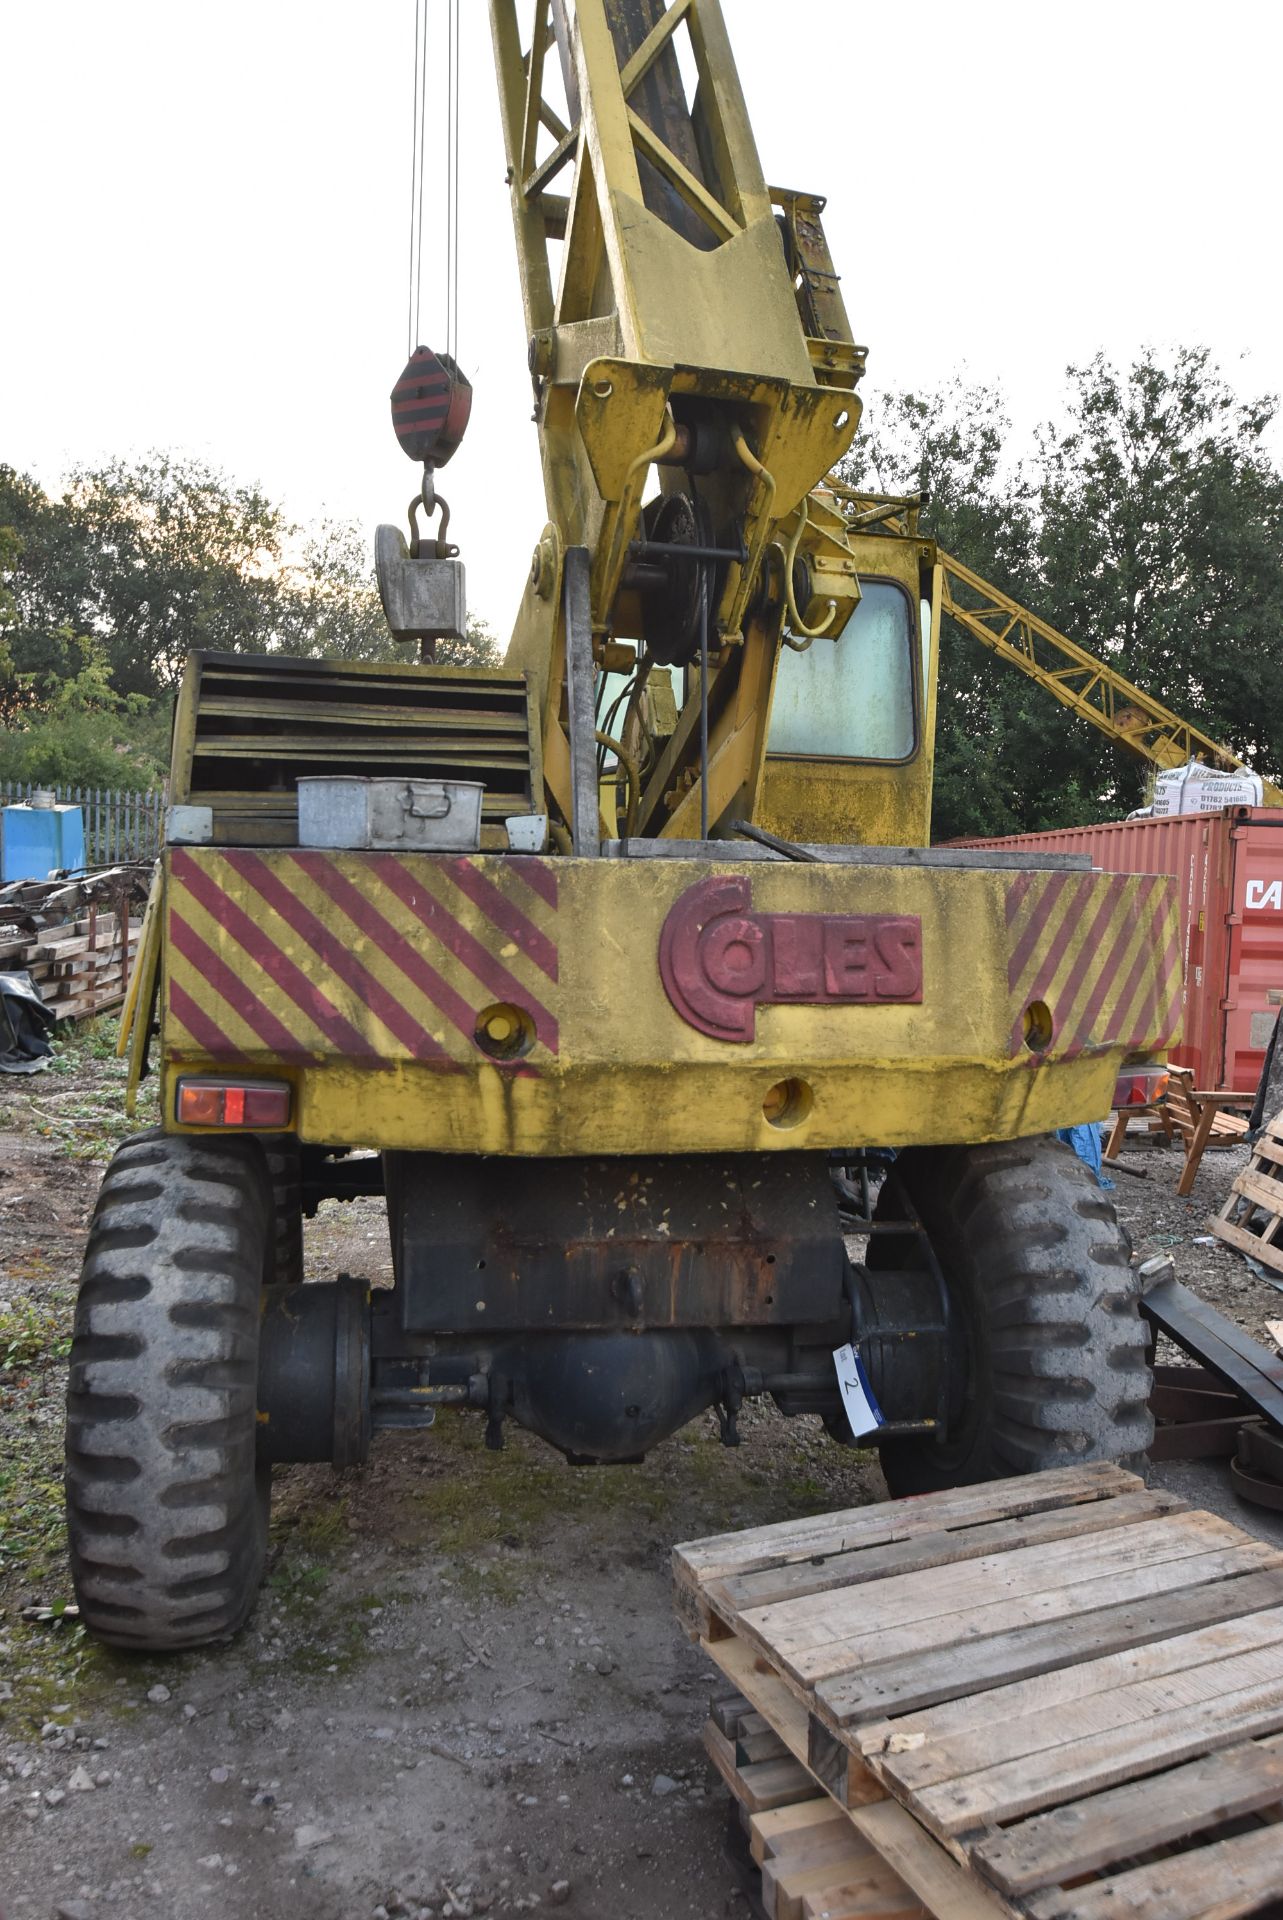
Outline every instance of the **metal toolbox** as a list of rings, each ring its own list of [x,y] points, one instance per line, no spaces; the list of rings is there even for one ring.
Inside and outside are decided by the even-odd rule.
[[[298,839],[301,846],[325,848],[474,851],[479,849],[483,784],[469,781],[321,776],[298,779]]]

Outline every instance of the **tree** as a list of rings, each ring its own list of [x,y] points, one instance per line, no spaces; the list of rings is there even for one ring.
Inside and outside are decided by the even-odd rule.
[[[1102,357],[1069,371],[1065,417],[1044,427],[1027,462],[1008,460],[1009,431],[999,393],[956,380],[933,394],[891,395],[872,405],[873,430],[848,467],[855,485],[893,492],[927,491],[921,524],[948,550],[1273,778],[1283,764],[1283,481],[1263,450],[1262,437],[1275,416],[1276,401],[1237,398],[1203,349],[1185,349],[1167,358],[1147,350],[1122,374]],[[934,837],[1029,830],[1121,816],[1143,800],[1149,769],[947,621],[940,654]]]
[[[956,376],[938,388],[873,396],[866,407],[864,430],[840,472],[845,481],[864,490],[924,496],[920,524],[940,545],[1010,592],[1025,598],[1037,592],[1035,487],[1022,465],[1010,459],[1011,428],[1000,392]],[[1013,831],[1022,823],[1013,785],[1014,744],[1037,736],[1045,753],[1052,723],[1018,675],[1003,672],[990,653],[964,629],[945,622],[939,658],[933,821],[934,837]]]
[[[257,487],[236,484],[200,460],[154,453],[132,464],[120,460],[72,472],[64,498],[64,507],[81,540],[89,563],[78,623],[106,645],[115,691],[153,697],[176,686],[189,650],[252,651],[271,641],[281,589],[281,572],[288,525],[283,514]]]
[[[0,725],[10,728],[35,720],[51,705],[60,689],[77,681],[86,672],[101,674],[105,662],[101,650],[76,623],[86,578],[82,552],[66,519],[35,482],[0,465]]]
[[[334,521],[300,529],[255,486],[241,486],[200,460],[154,453],[136,462],[117,461],[72,472],[60,496],[50,496],[32,479],[0,465],[0,774],[13,779],[134,786],[155,784],[167,758],[169,704],[189,651],[281,652],[353,660],[407,660],[411,651],[393,641],[383,617],[373,570],[372,539],[354,523]],[[466,639],[439,648],[442,664],[497,665],[498,650],[483,624],[473,621]]]
[[[1041,441],[1040,544],[1046,615],[1152,693],[1273,778],[1283,766],[1283,483],[1261,443],[1278,410],[1275,398],[1243,401],[1232,392],[1205,349],[1182,349],[1166,359],[1148,350],[1123,375],[1102,356],[1071,370],[1068,421],[1060,431],[1046,430]]]

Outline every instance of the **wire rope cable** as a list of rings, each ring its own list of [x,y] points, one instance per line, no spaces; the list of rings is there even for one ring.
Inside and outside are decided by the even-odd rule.
[[[459,348],[459,245],[460,231],[459,208],[460,176],[460,66],[461,42],[460,0],[447,0],[448,40],[447,78],[447,138],[448,146],[447,179],[448,231],[447,236],[447,350],[457,363]]]
[[[426,82],[428,27],[427,12],[428,0],[415,0],[413,73],[411,180],[409,251],[409,278],[407,320],[407,358],[413,355],[419,338],[422,270],[423,181],[425,162]]]

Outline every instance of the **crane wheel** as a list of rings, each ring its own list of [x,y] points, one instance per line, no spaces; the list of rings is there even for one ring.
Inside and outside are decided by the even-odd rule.
[[[950,1417],[944,1442],[916,1436],[884,1443],[881,1462],[892,1494],[905,1495],[1100,1459],[1140,1468],[1153,1435],[1147,1341],[1127,1239],[1108,1196],[1067,1146],[1050,1137],[981,1146],[907,1149],[899,1155],[880,1193],[874,1218],[904,1218],[906,1197],[922,1222],[948,1291],[950,1320]],[[871,1239],[869,1254],[889,1266],[913,1257],[911,1239],[890,1234]]]
[[[104,1179],[89,1234],[74,1323],[67,1402],[66,1489],[71,1568],[82,1620],[98,1638],[120,1648],[167,1652],[197,1646],[234,1634],[251,1611],[265,1563],[271,1468],[256,1461],[256,1404],[260,1291],[271,1270],[273,1247],[272,1189],[262,1150],[255,1140],[151,1133],[136,1136],[117,1150]]]

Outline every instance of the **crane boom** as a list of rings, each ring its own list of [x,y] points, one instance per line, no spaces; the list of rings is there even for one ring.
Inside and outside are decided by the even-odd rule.
[[[1130,682],[1127,678],[948,553],[939,551],[944,587],[943,610],[1002,659],[1018,667],[1060,703],[1088,720],[1110,739],[1161,768],[1179,767],[1196,758],[1224,767],[1250,771],[1245,760]],[[1265,804],[1283,806],[1283,790],[1262,778]]]
[[[1065,707],[1089,721],[1110,740],[1161,769],[1180,767],[1197,758],[1221,768],[1253,772],[1245,760],[1128,680],[1123,674],[943,549],[936,549],[942,580],[942,609],[1001,659],[1018,668]],[[918,506],[915,498],[885,498],[834,485],[834,490],[847,504],[855,526],[883,525],[893,532],[916,529]],[[1264,804],[1283,807],[1283,790],[1262,776]]]

